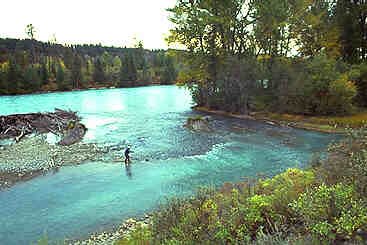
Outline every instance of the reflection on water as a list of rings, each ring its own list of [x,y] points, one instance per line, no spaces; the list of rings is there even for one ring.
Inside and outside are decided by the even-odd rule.
[[[252,121],[212,116],[215,133],[193,132],[183,127],[187,118],[198,114],[191,110],[191,99],[188,92],[173,86],[156,86],[137,88],[86,91],[7,97],[0,97],[0,114],[7,114],[46,111],[53,111],[55,107],[78,111],[89,130],[83,141],[98,143],[108,150],[105,161],[61,168],[58,172],[36,178],[28,182],[17,184],[13,188],[0,192],[0,225],[0,240],[2,244],[13,245],[31,244],[47,232],[50,238],[56,239],[85,237],[91,232],[111,228],[125,218],[143,214],[154,209],[158,203],[173,195],[191,195],[198,186],[211,184],[219,186],[224,182],[241,180],[245,176],[254,176],[259,173],[269,176],[276,174],[290,167],[305,167],[313,154],[324,148],[336,136],[287,128],[281,128]],[[132,156],[133,164],[125,166],[123,161],[124,151],[127,145],[132,145],[134,152]],[[18,231],[22,231],[21,237]]]
[[[126,176],[130,179],[132,179],[132,177],[131,164],[125,164]]]

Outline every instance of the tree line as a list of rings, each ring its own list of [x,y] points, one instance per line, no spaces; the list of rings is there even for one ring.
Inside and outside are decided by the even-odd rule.
[[[22,40],[18,39],[0,39],[0,95],[5,95],[20,94],[44,91],[63,91],[77,89],[84,89],[94,87],[130,87],[154,84],[170,84],[174,83],[177,77],[177,72],[180,67],[179,60],[171,55],[169,51],[163,50],[148,50],[144,48],[142,42],[138,42],[134,48],[106,47],[100,44],[96,45],[63,45],[59,44],[54,41],[45,42],[41,42],[34,39],[33,26],[28,24],[27,31],[30,38]]]
[[[248,113],[249,109],[266,110],[284,113],[297,113],[313,115],[347,114],[367,106],[367,4],[364,0],[228,0],[179,0],[174,7],[169,9],[171,22],[175,25],[167,39],[169,42],[184,44],[187,48],[187,52],[177,54],[184,57],[185,64],[179,75],[179,83],[187,86],[191,91],[194,101],[200,106],[240,113]]]

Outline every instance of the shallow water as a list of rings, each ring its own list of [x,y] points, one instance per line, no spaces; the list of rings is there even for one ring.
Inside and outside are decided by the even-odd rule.
[[[56,108],[78,110],[89,130],[83,142],[94,142],[104,146],[110,151],[102,162],[93,162],[77,166],[65,167],[56,173],[51,173],[24,183],[20,183],[7,190],[0,191],[0,244],[29,244],[42,237],[43,233],[47,233],[48,237],[55,240],[83,238],[92,232],[111,228],[121,222],[124,218],[141,215],[154,209],[158,203],[173,195],[183,196],[192,194],[198,186],[212,184],[218,186],[227,181],[239,181],[245,176],[253,176],[259,173],[269,176],[276,174],[290,167],[305,167],[313,154],[320,151],[331,141],[337,139],[337,136],[287,128],[281,128],[254,121],[212,116],[212,124],[216,129],[214,133],[194,133],[182,127],[188,117],[199,114],[191,111],[191,99],[188,91],[172,86],[155,86],[138,88],[85,91],[6,97],[0,97],[0,115],[8,114],[47,111],[52,111]],[[129,170],[119,161],[127,144],[132,144],[132,157],[133,163]]]

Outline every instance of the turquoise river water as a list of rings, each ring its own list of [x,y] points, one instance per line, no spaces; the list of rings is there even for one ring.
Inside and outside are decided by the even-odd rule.
[[[218,186],[227,181],[239,181],[245,176],[254,176],[258,173],[271,176],[291,167],[303,168],[308,164],[313,154],[320,151],[338,136],[287,128],[283,128],[250,120],[242,120],[212,115],[212,124],[216,130],[212,133],[192,132],[183,127],[187,118],[200,114],[191,110],[192,100],[187,90],[173,86],[154,86],[150,87],[81,91],[32,95],[0,97],[0,115],[23,113],[52,111],[56,108],[75,110],[83,117],[82,121],[89,129],[83,141],[97,143],[109,149],[106,159],[77,166],[63,167],[57,172],[44,175],[29,181],[17,184],[10,189],[0,190],[0,244],[13,245],[28,245],[42,237],[45,232],[51,240],[75,239],[84,238],[93,232],[111,229],[125,218],[139,216],[151,211],[168,197],[191,195],[200,185],[214,185]],[[131,155],[133,162],[130,169],[112,159],[123,155],[123,149],[130,143],[134,151]],[[244,127],[248,130],[236,130]]]

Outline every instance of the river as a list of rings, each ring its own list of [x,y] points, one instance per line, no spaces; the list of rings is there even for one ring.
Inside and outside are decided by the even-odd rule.
[[[51,173],[0,191],[0,243],[8,245],[27,245],[41,238],[45,232],[51,240],[76,239],[87,237],[92,232],[110,229],[127,217],[138,216],[151,211],[161,202],[172,196],[186,196],[192,194],[198,186],[211,184],[218,186],[227,181],[239,181],[245,176],[254,176],[258,173],[271,176],[291,167],[306,167],[313,154],[320,151],[338,136],[289,128],[283,128],[250,120],[243,120],[212,115],[212,123],[216,129],[214,133],[192,132],[183,127],[187,118],[201,113],[191,111],[192,101],[187,90],[173,86],[153,86],[149,87],[80,91],[61,93],[0,97],[0,115],[23,113],[52,111],[56,108],[78,111],[88,129],[84,142],[98,143],[111,149],[103,161],[86,163],[78,166],[64,167],[56,173]],[[132,147],[132,166],[128,169],[121,163],[113,160],[123,155],[123,150],[129,143]]]

